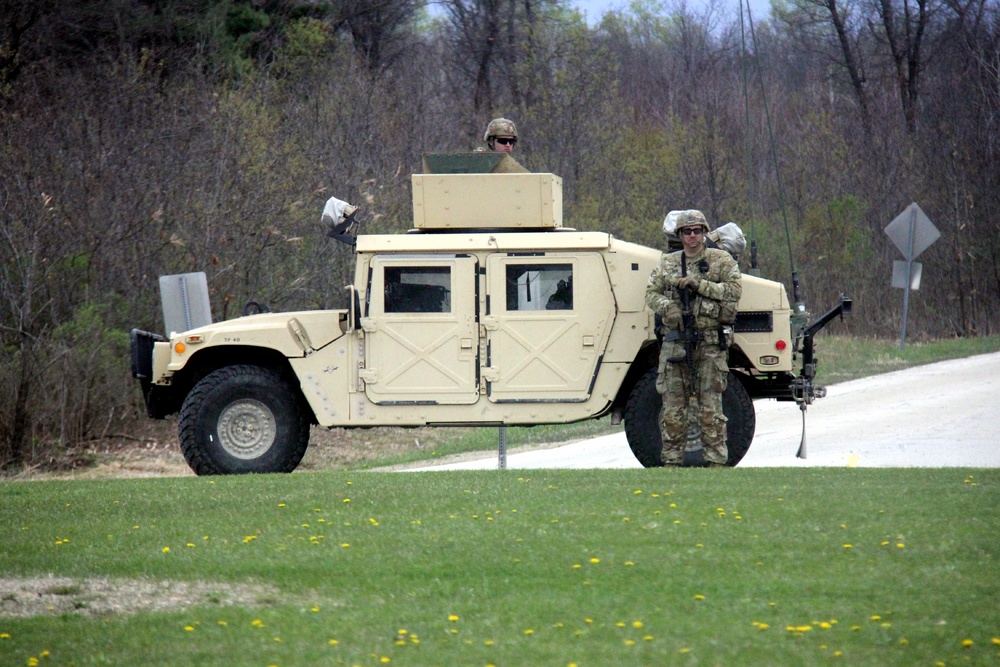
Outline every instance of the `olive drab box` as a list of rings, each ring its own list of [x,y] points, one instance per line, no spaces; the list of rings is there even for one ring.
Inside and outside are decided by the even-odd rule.
[[[132,331],[132,365],[150,418],[177,414],[181,451],[197,474],[288,472],[297,466],[307,448],[311,426],[354,428],[449,425],[478,426],[557,424],[609,416],[613,424],[624,421],[628,446],[643,466],[660,466],[659,395],[655,389],[659,345],[654,314],[645,306],[645,288],[662,251],[615,238],[611,234],[563,227],[562,178],[550,173],[527,173],[509,156],[481,152],[424,156],[424,173],[413,174],[413,219],[399,222],[408,231],[391,234],[359,234],[361,211],[344,202],[325,222],[354,255],[354,273],[339,309],[273,312],[257,303],[241,317],[218,322],[203,320],[161,334],[138,328]],[[792,309],[782,283],[746,274],[728,355],[730,378],[722,400],[728,421],[729,465],[737,465],[752,443],[755,427],[754,398],[770,398],[805,405],[824,392],[814,383],[813,335],[834,316],[846,312],[845,301],[811,325]]]

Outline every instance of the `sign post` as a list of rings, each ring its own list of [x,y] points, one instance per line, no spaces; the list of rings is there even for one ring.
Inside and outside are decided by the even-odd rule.
[[[919,289],[922,270],[921,263],[912,261],[940,237],[940,233],[916,202],[912,203],[887,226],[883,229],[896,246],[905,255],[905,262],[896,260],[893,266],[892,286],[904,288],[904,296],[900,338],[900,350],[904,350],[910,291]]]

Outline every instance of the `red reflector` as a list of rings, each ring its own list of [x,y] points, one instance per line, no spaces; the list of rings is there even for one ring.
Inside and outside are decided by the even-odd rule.
[[[775,346],[776,350],[781,351],[785,350],[787,345],[787,344],[784,340],[778,339],[780,340],[776,341]]]

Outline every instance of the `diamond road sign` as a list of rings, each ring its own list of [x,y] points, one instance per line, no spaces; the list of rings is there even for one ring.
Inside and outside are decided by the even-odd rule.
[[[913,260],[918,256],[940,237],[940,232],[915,202],[910,205],[883,230],[907,259]]]

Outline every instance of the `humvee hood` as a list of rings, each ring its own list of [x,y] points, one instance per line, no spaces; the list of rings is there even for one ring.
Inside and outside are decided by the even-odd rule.
[[[179,340],[185,342],[192,353],[205,348],[221,345],[238,345],[273,349],[288,357],[300,357],[307,353],[322,348],[344,335],[347,325],[347,310],[330,310],[326,311],[305,311],[256,314],[211,324],[185,332],[171,334],[171,341]]]

